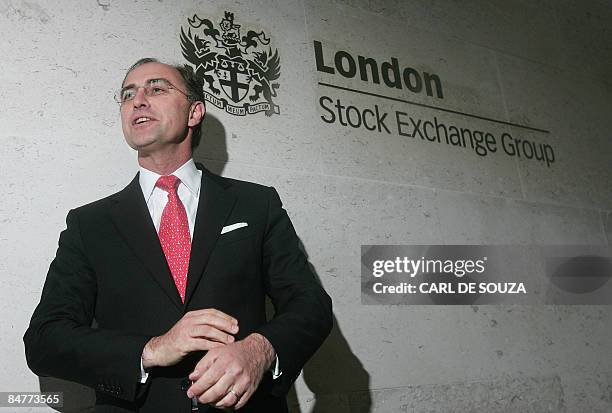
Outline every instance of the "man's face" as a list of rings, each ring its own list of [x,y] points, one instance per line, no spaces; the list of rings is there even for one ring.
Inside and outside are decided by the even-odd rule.
[[[190,115],[191,104],[185,95],[177,90],[171,88],[167,94],[146,96],[144,88],[138,87],[134,99],[124,102],[120,107],[123,133],[129,146],[143,154],[148,154],[161,151],[170,146],[183,142],[189,131],[188,126],[195,126]],[[132,70],[125,79],[123,86],[144,86],[156,79],[164,79],[185,93],[184,82],[176,69],[161,63],[152,62],[141,65]]]

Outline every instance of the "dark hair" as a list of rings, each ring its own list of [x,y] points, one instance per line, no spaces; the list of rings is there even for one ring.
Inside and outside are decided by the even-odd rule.
[[[192,67],[186,64],[182,65],[170,64],[160,61],[155,58],[150,58],[148,57],[140,59],[130,66],[126,73],[122,82],[122,87],[130,72],[139,66],[149,63],[160,63],[171,67],[177,70],[185,85],[188,100],[191,102],[199,101],[204,103],[203,84],[196,76]],[[196,148],[199,144],[201,139],[201,131],[202,121],[200,124],[193,128],[191,145],[192,149]]]

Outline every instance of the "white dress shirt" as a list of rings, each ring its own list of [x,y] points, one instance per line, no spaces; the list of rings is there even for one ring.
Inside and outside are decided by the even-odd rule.
[[[177,192],[178,196],[185,208],[188,220],[190,236],[192,240],[194,231],[198,205],[200,196],[202,171],[197,169],[193,159],[189,159],[188,161],[171,174],[179,178],[180,182]],[[159,232],[160,224],[162,213],[168,201],[168,193],[155,185],[161,175],[146,169],[141,166],[139,169],[139,180],[140,186],[156,231]],[[273,368],[273,378],[275,379],[282,374],[279,367],[278,355]],[[145,383],[148,377],[148,373],[144,370],[141,358],[141,383]]]
[[[171,174],[179,178],[180,182],[177,193],[186,210],[189,226],[190,237],[193,239],[193,235],[199,199],[202,172],[196,168],[194,161],[191,159]],[[141,167],[140,166],[139,182],[150,214],[157,232],[159,232],[159,229],[162,213],[168,201],[168,193],[155,185],[161,175]]]

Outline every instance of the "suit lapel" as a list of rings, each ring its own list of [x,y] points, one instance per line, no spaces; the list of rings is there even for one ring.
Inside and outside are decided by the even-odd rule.
[[[201,278],[211,253],[220,234],[221,230],[234,206],[236,199],[234,195],[225,190],[229,185],[207,171],[201,164],[197,164],[198,169],[202,169],[202,180],[191,250],[186,290],[185,303],[186,308]]]
[[[116,201],[110,212],[117,229],[134,253],[148,270],[152,277],[164,291],[175,306],[182,312],[183,306],[169,269],[154,226],[149,213],[139,182],[137,174],[130,184],[122,191],[117,194]]]

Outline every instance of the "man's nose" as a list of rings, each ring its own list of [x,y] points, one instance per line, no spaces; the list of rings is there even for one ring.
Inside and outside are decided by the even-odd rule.
[[[136,91],[136,93],[132,101],[133,101],[133,106],[136,108],[145,106],[149,106],[149,103],[145,92],[145,88],[143,87],[138,87]]]

